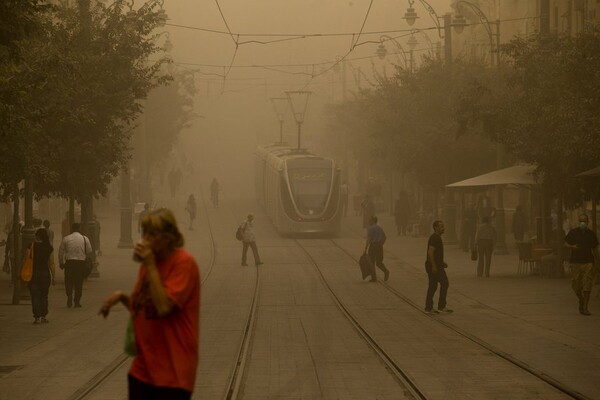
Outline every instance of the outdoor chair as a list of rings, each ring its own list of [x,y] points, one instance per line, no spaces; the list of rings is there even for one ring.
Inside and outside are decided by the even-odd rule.
[[[535,261],[532,257],[532,251],[533,247],[530,242],[517,242],[518,251],[519,255],[518,274],[521,275],[531,274],[533,270],[533,266]]]

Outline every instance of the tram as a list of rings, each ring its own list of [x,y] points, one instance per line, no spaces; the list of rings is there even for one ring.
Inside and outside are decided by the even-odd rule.
[[[332,159],[324,158],[311,153],[304,149],[296,149],[283,144],[274,144],[257,147],[255,160],[256,192],[260,202],[264,208],[278,231],[282,235],[292,235],[305,234],[331,236],[336,234],[340,228],[341,218],[340,195],[340,170]]]

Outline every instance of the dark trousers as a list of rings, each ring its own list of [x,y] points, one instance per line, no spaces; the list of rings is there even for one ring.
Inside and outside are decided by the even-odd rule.
[[[72,297],[74,291],[74,300],[75,304],[79,304],[82,296],[83,281],[85,280],[86,274],[86,268],[84,260],[67,260],[64,267],[65,275],[65,284],[66,294],[68,297]]]
[[[490,239],[479,239],[477,243],[478,259],[477,275],[481,277],[484,271],[484,262],[485,264],[485,276],[489,276],[490,271],[491,259],[493,251],[493,241]]]
[[[29,283],[29,288],[31,297],[32,309],[33,314],[34,318],[45,317],[48,313],[48,296],[51,279],[49,273],[41,276],[33,276],[32,279]]]
[[[445,268],[440,266],[437,273],[428,272],[429,283],[427,293],[425,307],[426,310],[433,310],[433,296],[437,290],[438,282],[440,285],[440,292],[438,302],[438,309],[442,309],[446,307],[446,300],[447,292],[449,287],[449,283]]]
[[[257,247],[255,241],[249,242],[244,241],[243,243],[242,260],[242,264],[246,264],[248,247],[251,247],[253,253],[255,264],[257,264],[261,262]]]
[[[128,375],[128,386],[129,400],[191,400],[191,392],[179,388],[161,387],[154,386],[141,381],[130,375]]]
[[[476,226],[468,223],[463,223],[463,227],[461,230],[462,235],[461,240],[461,248],[465,251],[471,251],[475,250],[475,242]]]
[[[386,267],[383,262],[383,244],[374,242],[369,245],[368,254],[374,266],[376,266],[384,272],[384,273],[388,271]],[[372,279],[376,279],[376,270],[377,269],[373,268],[372,275]]]

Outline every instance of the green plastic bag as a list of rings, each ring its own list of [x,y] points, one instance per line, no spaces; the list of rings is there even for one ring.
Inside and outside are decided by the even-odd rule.
[[[137,352],[135,340],[135,335],[133,323],[133,319],[130,317],[128,320],[125,339],[124,350],[126,354],[132,357],[136,356]]]

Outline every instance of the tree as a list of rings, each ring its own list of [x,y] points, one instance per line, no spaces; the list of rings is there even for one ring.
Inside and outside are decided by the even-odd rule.
[[[537,173],[542,176],[545,188],[550,194],[561,197],[565,194],[568,203],[573,204],[580,200],[578,184],[572,177],[577,173],[596,166],[600,163],[600,77],[600,33],[583,33],[576,37],[550,35],[516,39],[502,49],[509,62],[509,67],[502,72],[502,84],[494,86],[483,84],[471,87],[469,94],[465,96],[462,110],[459,117],[467,129],[482,130],[492,139],[505,145],[518,159],[537,165]]]
[[[332,126],[338,130],[344,129],[354,137],[355,153],[368,151],[368,158],[384,160],[385,168],[394,168],[414,173],[421,184],[437,191],[449,182],[472,176],[479,171],[488,170],[495,165],[495,154],[489,140],[473,134],[461,134],[455,115],[460,103],[461,94],[471,80],[489,73],[483,65],[458,62],[450,66],[436,60],[430,60],[414,74],[399,68],[393,78],[381,80],[375,89],[359,93],[355,99],[335,107]]]

